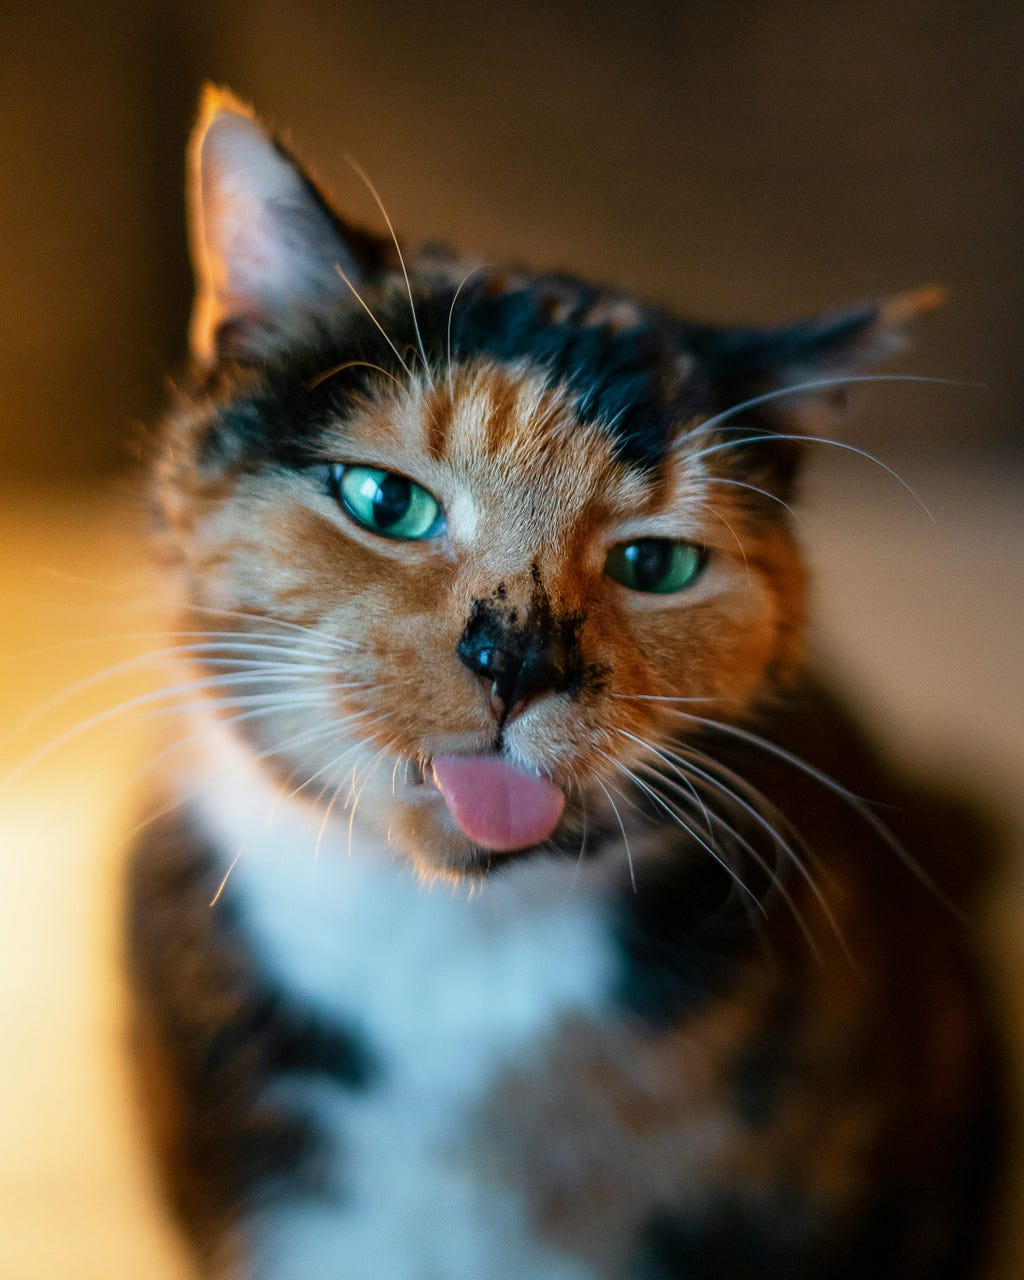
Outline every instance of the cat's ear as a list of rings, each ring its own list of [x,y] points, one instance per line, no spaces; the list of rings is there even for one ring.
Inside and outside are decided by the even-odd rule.
[[[353,296],[344,276],[356,287],[380,264],[380,243],[367,233],[346,227],[284,146],[267,131],[251,110],[224,89],[206,86],[188,152],[188,198],[190,245],[196,281],[196,293],[189,335],[192,354],[201,365],[210,366],[220,357],[257,358],[268,353],[286,336],[302,329],[315,315]]]
[[[874,364],[896,354],[905,344],[918,318],[942,305],[945,291],[938,287],[927,287],[883,301],[830,313],[774,329],[729,331],[719,334],[709,350],[709,375],[734,401],[759,399],[758,409],[767,417],[810,428],[839,415],[851,390]]]

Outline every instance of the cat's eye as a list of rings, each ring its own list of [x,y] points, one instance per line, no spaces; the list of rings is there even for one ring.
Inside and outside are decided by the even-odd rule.
[[[440,505],[428,491],[405,476],[371,466],[334,464],[330,467],[329,480],[332,493],[350,518],[363,527],[381,536],[404,540],[421,540],[439,536],[444,531],[444,517]]]
[[[705,550],[697,544],[685,541],[652,538],[614,545],[608,554],[605,565],[605,573],[615,581],[634,591],[662,594],[678,592],[692,585],[703,571],[707,558]]]

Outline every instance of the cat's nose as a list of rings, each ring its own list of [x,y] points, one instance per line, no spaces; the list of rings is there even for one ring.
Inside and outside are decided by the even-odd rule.
[[[565,687],[569,673],[567,645],[557,626],[535,624],[518,627],[495,611],[477,609],[470,619],[457,646],[457,654],[462,663],[486,685],[496,717],[503,722],[518,714],[538,696]]]

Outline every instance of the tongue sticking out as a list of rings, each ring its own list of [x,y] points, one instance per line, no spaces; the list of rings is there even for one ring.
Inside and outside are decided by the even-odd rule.
[[[565,798],[561,790],[548,779],[523,773],[498,756],[442,757],[433,760],[434,779],[455,822],[464,834],[482,847],[497,852],[509,852],[523,849],[542,842],[552,834],[562,814]]]

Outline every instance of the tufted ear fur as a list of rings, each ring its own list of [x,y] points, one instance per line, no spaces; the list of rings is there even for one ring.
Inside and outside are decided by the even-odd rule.
[[[900,350],[906,343],[908,332],[918,318],[943,304],[945,294],[939,287],[927,287],[883,301],[833,312],[777,328],[722,330],[710,340],[703,356],[711,380],[725,393],[725,399],[737,402],[763,396],[758,416],[787,421],[811,429],[816,421],[835,415],[847,401],[843,385],[829,386],[831,380],[857,375]]]
[[[188,152],[188,202],[191,252],[196,280],[196,294],[189,335],[192,354],[200,365],[210,366],[223,356],[245,359],[267,354],[283,337],[304,327],[316,313],[352,299],[341,272],[357,286],[381,264],[381,244],[368,233],[346,227],[282,144],[268,133],[249,108],[224,89],[206,86]]]
[[[810,436],[830,434],[837,419],[843,418],[850,393],[861,379],[868,380],[870,366],[900,351],[915,320],[943,303],[943,290],[930,286],[880,302],[843,310],[776,328],[705,331],[695,345],[707,377],[725,409],[709,421],[719,426],[758,485],[786,498],[792,493],[805,451],[803,440]]]

